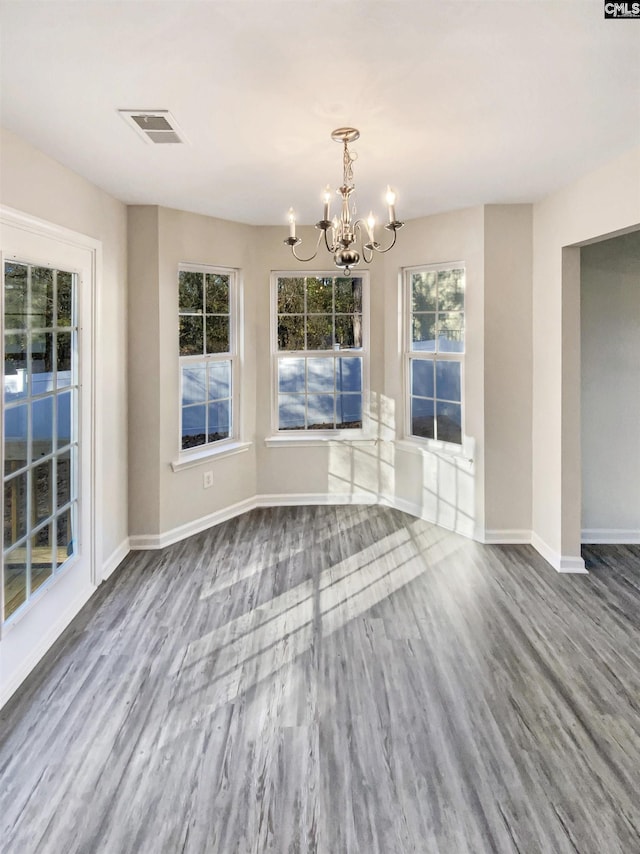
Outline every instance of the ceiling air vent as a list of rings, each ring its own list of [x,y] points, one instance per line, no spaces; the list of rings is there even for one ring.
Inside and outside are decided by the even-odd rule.
[[[122,110],[118,111],[123,118],[136,132],[140,136],[144,138],[146,142],[154,144],[179,143],[185,143],[186,139],[170,112],[166,110]]]

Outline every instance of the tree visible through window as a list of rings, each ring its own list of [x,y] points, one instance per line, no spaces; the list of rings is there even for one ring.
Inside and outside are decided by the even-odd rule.
[[[221,441],[233,437],[233,400],[235,356],[235,293],[235,272],[186,265],[179,270],[179,343],[181,390],[181,450],[187,450]]]
[[[408,432],[411,437],[437,440],[460,445],[462,441],[462,375],[464,344],[464,312],[465,272],[462,265],[443,265],[405,271],[405,280],[408,327],[407,340],[407,370],[409,407]]]
[[[314,430],[331,431],[361,429],[363,425],[364,356],[365,348],[363,277],[342,277],[330,275],[306,276],[281,275],[275,278],[275,312],[277,429],[281,431],[299,431]]]

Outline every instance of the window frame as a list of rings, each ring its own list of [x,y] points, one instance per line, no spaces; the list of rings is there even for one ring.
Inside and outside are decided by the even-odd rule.
[[[240,319],[241,303],[240,292],[241,284],[240,271],[236,268],[199,263],[179,262],[176,279],[177,284],[178,356],[178,461],[171,466],[176,470],[188,466],[190,462],[195,464],[201,459],[238,450],[240,433],[240,376],[241,326]],[[181,315],[180,310],[180,272],[207,273],[229,276],[229,352],[180,355],[179,324]],[[227,361],[231,362],[230,428],[228,437],[185,449],[182,448],[183,402],[183,366],[190,364],[196,365]],[[206,314],[205,310],[206,291],[203,286],[203,315]],[[206,346],[206,335],[203,341],[203,350]]]
[[[465,365],[467,350],[467,271],[465,261],[452,261],[404,267],[401,272],[403,331],[404,344],[403,349],[403,359],[404,423],[403,440],[425,449],[444,451],[453,455],[462,455],[465,444],[466,401],[465,386]],[[464,274],[463,335],[463,347],[461,351],[441,351],[437,349],[437,338],[435,351],[421,351],[412,349],[412,275],[416,273],[441,272],[450,270],[463,270]],[[436,434],[434,438],[422,437],[412,434],[411,403],[412,398],[411,385],[411,367],[414,360],[433,361],[435,371],[438,361],[457,362],[460,366],[461,439],[459,444],[437,438],[437,424],[437,418],[434,422]],[[434,408],[440,398],[433,396]],[[436,315],[441,310],[436,305]]]
[[[370,390],[370,282],[368,270],[355,271],[351,278],[362,278],[362,347],[342,350],[327,349],[317,350],[293,350],[282,351],[278,349],[278,279],[283,278],[327,278],[336,279],[349,278],[336,271],[316,270],[278,270],[271,272],[270,283],[270,349],[271,371],[271,440],[274,444],[293,443],[324,443],[332,440],[339,441],[370,439],[370,416],[369,412]],[[362,387],[361,391],[362,411],[362,426],[358,428],[336,428],[328,430],[316,429],[280,429],[279,424],[278,389],[278,365],[279,357],[296,358],[362,358]]]

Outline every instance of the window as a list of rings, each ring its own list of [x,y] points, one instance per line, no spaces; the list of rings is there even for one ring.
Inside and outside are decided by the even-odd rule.
[[[414,438],[462,445],[463,411],[464,309],[465,272],[462,264],[448,264],[405,270],[405,300],[407,319],[406,375],[408,386],[408,435]]]
[[[66,564],[77,553],[78,435],[76,415],[79,391],[76,305],[77,297],[77,275],[71,272],[25,263],[6,262],[4,266],[4,476],[4,519],[3,542],[4,583],[4,620],[8,619]]]
[[[234,438],[238,419],[236,393],[238,387],[237,368],[237,339],[236,320],[237,312],[236,271],[192,265],[181,265],[179,272],[179,343],[181,416],[180,421],[180,449],[184,452],[209,446]]]
[[[335,435],[340,431],[362,430],[363,425],[363,401],[366,387],[368,318],[367,313],[367,281],[364,275],[349,277],[321,274],[306,276],[284,273],[273,276],[273,331],[275,362],[275,395],[274,420],[277,431],[323,431]]]

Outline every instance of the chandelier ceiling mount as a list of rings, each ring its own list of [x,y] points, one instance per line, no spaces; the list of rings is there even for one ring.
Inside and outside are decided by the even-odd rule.
[[[395,210],[396,194],[391,188],[387,187],[386,200],[388,208],[388,221],[383,228],[393,233],[392,240],[384,249],[375,238],[376,219],[371,211],[366,220],[356,219],[356,205],[350,201],[355,189],[353,174],[353,164],[357,157],[357,153],[350,150],[348,145],[360,138],[360,132],[356,128],[342,127],[332,131],[331,138],[343,145],[343,184],[335,190],[341,201],[340,214],[330,219],[330,212],[332,193],[328,185],[323,195],[324,206],[322,219],[314,225],[320,231],[314,253],[308,258],[302,258],[296,253],[296,248],[302,241],[296,235],[296,220],[294,210],[289,208],[289,237],[283,242],[290,247],[295,258],[302,262],[309,262],[316,257],[323,237],[326,248],[333,256],[334,264],[345,272],[347,276],[351,275],[351,268],[357,265],[362,258],[366,263],[370,263],[376,253],[382,254],[388,252],[395,244],[398,230],[405,224],[397,219]]]

